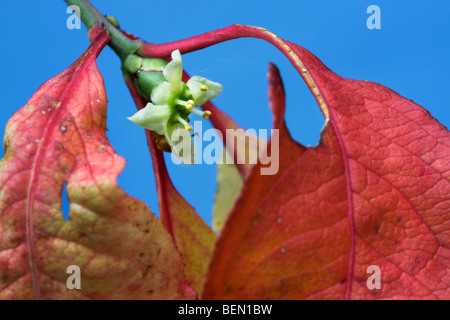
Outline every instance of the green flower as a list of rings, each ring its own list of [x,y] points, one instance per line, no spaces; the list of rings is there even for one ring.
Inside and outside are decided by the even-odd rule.
[[[186,84],[182,80],[182,75],[183,71],[181,55],[178,49],[171,53],[172,59],[167,65],[161,67],[164,80],[152,88],[150,96],[150,102],[142,109],[127,119],[143,127],[166,137],[167,141],[172,148],[172,152],[181,159],[185,163],[193,163],[194,153],[192,140],[189,133],[189,141],[184,141],[187,135],[176,131],[180,129],[189,131],[194,129],[189,123],[189,116],[191,113],[199,115],[206,119],[208,119],[212,112],[196,109],[209,100],[219,95],[222,91],[222,87],[219,83],[213,82],[203,77],[193,76]],[[175,138],[180,138],[178,137],[183,136],[183,142],[189,142],[191,146],[191,156],[183,155],[179,155],[180,150],[179,145],[175,143]]]

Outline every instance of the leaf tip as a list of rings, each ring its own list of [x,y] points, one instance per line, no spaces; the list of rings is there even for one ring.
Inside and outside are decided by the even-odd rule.
[[[284,87],[278,67],[274,63],[270,62],[268,68],[268,72],[267,77],[269,84],[268,92],[270,109],[272,110],[274,119],[273,120],[274,124],[274,128],[279,128],[283,125],[284,121],[285,107],[285,94]]]

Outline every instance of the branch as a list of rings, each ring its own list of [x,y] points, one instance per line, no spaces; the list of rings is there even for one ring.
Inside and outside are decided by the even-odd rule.
[[[80,18],[86,26],[89,31],[94,27],[98,27],[107,30],[111,37],[110,46],[119,57],[122,60],[126,58],[129,54],[134,53],[140,49],[142,45],[142,40],[133,40],[127,37],[122,31],[117,28],[87,0],[63,0],[70,6],[78,6],[80,9]]]

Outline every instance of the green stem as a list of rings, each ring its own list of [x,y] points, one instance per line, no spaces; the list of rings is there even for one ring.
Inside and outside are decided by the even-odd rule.
[[[110,46],[122,61],[130,54],[135,52],[141,48],[142,44],[141,40],[133,40],[124,35],[122,32],[113,25],[87,0],[64,0],[70,7],[72,5],[80,7],[80,18],[86,26],[88,30],[95,26],[99,26],[104,29],[108,30],[111,37]]]

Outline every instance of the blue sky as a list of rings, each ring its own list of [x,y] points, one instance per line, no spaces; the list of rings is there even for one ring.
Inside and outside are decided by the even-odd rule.
[[[421,1],[405,0],[381,0],[377,1],[351,0],[338,2],[330,0],[312,1],[261,0],[241,1],[171,1],[169,5],[164,1],[130,0],[91,0],[101,12],[116,16],[122,28],[150,42],[160,43],[181,39],[237,23],[254,25],[266,28],[281,37],[304,47],[316,55],[335,72],[344,77],[378,82],[419,103],[444,125],[450,128],[450,63],[448,58],[450,27],[448,16],[450,5],[448,0]],[[282,54],[261,39],[238,39],[183,56],[184,67],[192,75],[198,75],[222,83],[224,92],[214,100],[215,104],[231,116],[244,128],[271,129],[271,114],[268,107],[266,74],[268,63],[273,62],[280,68],[287,95],[287,124],[294,138],[304,145],[316,145],[323,122],[323,118],[312,96],[300,77]],[[0,94],[1,98],[0,133],[3,137],[5,124],[13,113],[25,104],[43,82],[68,67],[89,45],[85,28],[70,30],[66,27],[67,15],[64,0],[34,2],[12,1],[4,2],[0,11],[0,26],[3,31],[0,55]],[[135,107],[122,79],[119,60],[110,48],[106,48],[99,57],[98,64],[104,77],[109,102],[108,111],[108,136],[117,153],[127,160],[127,166],[118,179],[119,185],[131,195],[145,201],[154,212],[158,212],[152,166],[143,131],[125,118],[135,113]],[[216,168],[210,165],[178,166],[172,164],[168,157],[169,171],[176,187],[210,224],[214,193],[216,186]],[[381,10],[381,30],[369,30],[365,23],[370,15],[365,12],[369,5],[377,5]]]

